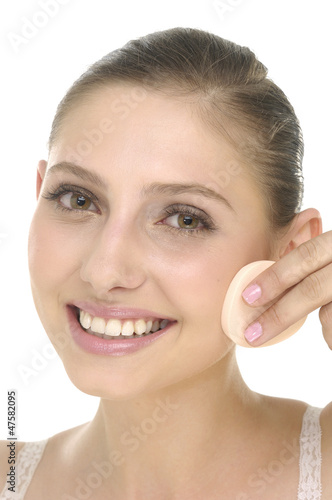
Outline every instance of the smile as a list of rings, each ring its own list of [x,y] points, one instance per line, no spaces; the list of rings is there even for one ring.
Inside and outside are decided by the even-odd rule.
[[[88,333],[104,339],[124,339],[142,337],[164,329],[170,322],[169,320],[160,318],[132,319],[121,320],[116,318],[105,319],[97,316],[93,316],[89,313],[79,308],[77,318],[84,330]]]
[[[82,300],[76,300],[66,306],[66,312],[69,328],[72,338],[77,346],[84,351],[93,354],[115,356],[122,356],[140,351],[155,343],[163,338],[174,339],[179,333],[177,328],[172,327],[179,322],[169,317],[160,317],[158,313],[148,310],[116,305],[112,306],[99,304]]]

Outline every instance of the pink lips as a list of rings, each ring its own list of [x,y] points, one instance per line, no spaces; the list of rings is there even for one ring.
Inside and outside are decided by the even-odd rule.
[[[81,326],[77,318],[77,309],[72,306],[67,306],[66,309],[69,326],[72,337],[76,344],[84,350],[90,353],[103,355],[120,356],[133,353],[147,346],[166,334],[170,327],[174,325],[176,321],[166,317],[161,319],[169,319],[170,323],[163,329],[145,336],[135,338],[121,339],[106,339],[98,337],[86,332]],[[111,308],[105,308],[82,302],[75,302],[74,306],[81,308],[93,315],[107,319],[112,317],[123,318],[138,318],[152,317],[159,318],[156,314],[146,310]]]

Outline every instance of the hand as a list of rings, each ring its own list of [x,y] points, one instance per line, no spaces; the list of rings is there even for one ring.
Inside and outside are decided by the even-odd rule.
[[[268,341],[305,316],[320,307],[319,317],[322,324],[323,334],[328,345],[332,350],[332,231],[328,231],[304,242],[263,272],[252,282],[248,286],[243,293],[244,300],[253,307],[260,306],[269,307],[245,330],[245,337],[251,346],[258,346]]]

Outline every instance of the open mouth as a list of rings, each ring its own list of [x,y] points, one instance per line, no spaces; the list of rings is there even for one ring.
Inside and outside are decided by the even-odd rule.
[[[121,320],[117,318],[106,319],[101,317],[93,316],[89,313],[79,308],[75,307],[77,319],[83,329],[88,333],[97,337],[110,340],[132,339],[144,337],[148,336],[156,332],[163,330],[171,323],[175,323],[175,321],[171,321],[167,319],[159,318],[149,318],[129,319]]]

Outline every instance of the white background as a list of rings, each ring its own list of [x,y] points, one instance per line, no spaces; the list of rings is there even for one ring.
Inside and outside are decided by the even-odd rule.
[[[294,106],[302,124],[306,147],[304,168],[306,189],[304,207],[314,206],[322,212],[325,231],[332,228],[331,193],[331,55],[330,2],[294,0],[226,0],[220,3],[230,6],[224,14],[212,0],[122,1],[88,0],[63,0],[53,17],[40,15],[42,1],[21,0],[13,2],[2,2],[0,8],[1,30],[1,142],[0,297],[1,317],[0,438],[7,438],[6,409],[6,391],[15,388],[18,396],[18,436],[23,440],[41,439],[90,419],[97,408],[98,400],[81,393],[70,383],[60,361],[55,357],[35,311],[31,296],[27,264],[27,239],[29,224],[35,205],[35,168],[38,160],[46,157],[46,143],[56,106],[72,82],[93,62],[130,39],[158,30],[179,26],[206,29],[240,44],[249,46],[270,70],[270,75],[285,92]],[[258,350],[238,349],[238,359],[245,379],[252,389],[267,394],[304,400],[313,405],[322,406],[331,400],[332,356],[322,337],[318,314],[314,311],[298,334],[278,346]],[[40,25],[28,41],[14,48],[13,35],[21,35],[27,19]],[[23,368],[34,369],[34,375],[23,377],[18,370]]]

